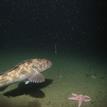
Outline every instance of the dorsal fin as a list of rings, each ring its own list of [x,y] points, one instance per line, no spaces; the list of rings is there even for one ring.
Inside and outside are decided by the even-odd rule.
[[[6,74],[6,73],[10,72],[15,69],[18,68],[19,65],[17,65],[10,68],[10,69],[3,72],[0,72],[0,75]]]
[[[0,75],[4,75],[2,74],[7,73],[17,68],[22,64],[24,64],[24,63],[29,61],[30,63],[32,60],[33,59],[29,59],[25,60],[21,62],[16,65],[11,67],[12,68],[8,68],[10,69],[4,72],[0,72]]]
[[[4,72],[0,72],[0,75],[4,74]]]

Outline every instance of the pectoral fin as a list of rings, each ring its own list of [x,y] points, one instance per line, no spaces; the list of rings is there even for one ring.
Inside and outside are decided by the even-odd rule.
[[[45,77],[40,73],[36,73],[34,74],[28,78],[28,79],[25,83],[25,84],[29,84],[29,82],[37,83],[41,83],[45,81]]]

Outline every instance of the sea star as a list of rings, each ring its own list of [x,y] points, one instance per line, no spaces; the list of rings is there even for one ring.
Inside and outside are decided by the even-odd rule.
[[[78,107],[80,107],[81,106],[83,102],[88,102],[92,99],[88,96],[80,94],[72,93],[72,96],[67,99],[72,100],[79,102],[78,103]]]

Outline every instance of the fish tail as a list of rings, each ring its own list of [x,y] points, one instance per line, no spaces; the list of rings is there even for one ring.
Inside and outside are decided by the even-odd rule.
[[[1,75],[0,76],[0,87],[3,87],[9,85],[11,83],[11,79],[10,81],[7,76]]]

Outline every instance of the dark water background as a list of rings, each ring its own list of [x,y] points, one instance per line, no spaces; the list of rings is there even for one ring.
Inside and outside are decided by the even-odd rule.
[[[70,50],[75,52],[79,51],[80,52],[87,52],[94,53],[98,54],[102,56],[106,51],[106,42],[105,37],[106,29],[105,31],[106,18],[105,14],[106,2],[102,1],[88,0],[81,0],[83,1],[75,0],[55,0],[46,0],[48,1],[40,0],[42,1],[36,0],[25,0],[27,1],[21,0],[17,1],[5,0],[1,0],[0,3],[0,51],[20,48],[24,48],[43,49],[47,51],[46,49],[53,49],[55,45],[59,48],[63,50],[65,49]]]
[[[40,48],[38,49],[45,48],[52,48],[55,44],[59,47],[64,49],[65,48],[71,49],[78,50],[94,51],[96,48],[96,13],[96,2],[91,0],[85,0],[81,1],[77,0],[67,0],[69,1],[63,0],[55,0],[46,0],[48,1],[40,0],[42,1],[36,0],[28,0],[24,1],[24,0],[15,1],[5,0],[1,0],[0,3],[0,46],[2,51],[2,49],[6,50],[12,48]]]

